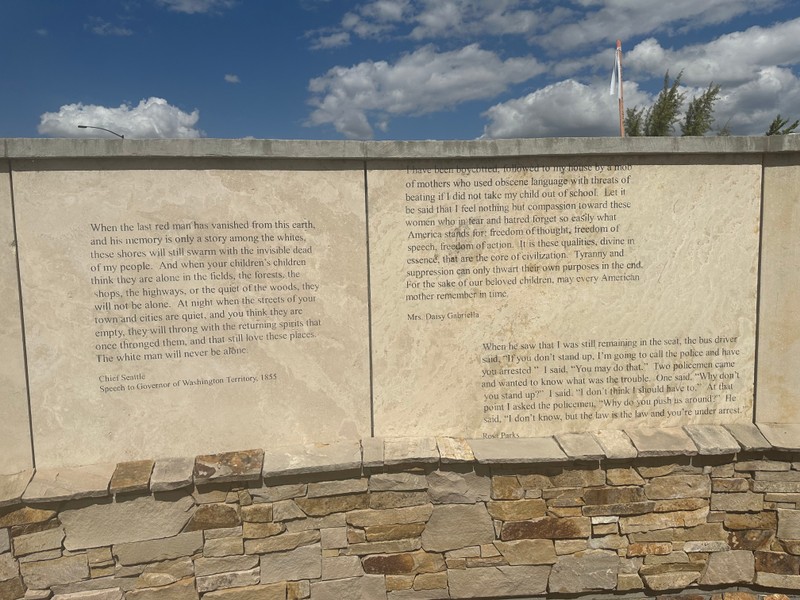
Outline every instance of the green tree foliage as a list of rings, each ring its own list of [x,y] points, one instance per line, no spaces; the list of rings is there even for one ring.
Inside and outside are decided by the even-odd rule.
[[[718,97],[720,90],[720,86],[712,83],[699,97],[694,97],[689,104],[684,120],[681,126],[682,136],[702,136],[711,130],[713,122],[713,115],[714,105]]]
[[[626,110],[624,125],[627,136],[666,136],[671,134],[675,123],[679,120],[680,109],[686,95],[678,91],[682,72],[670,84],[669,71],[665,74],[663,87],[652,106],[645,108],[634,107]]]
[[[765,135],[769,136],[774,135],[786,135],[794,132],[800,124],[800,120],[795,120],[792,124],[787,126],[789,119],[783,119],[779,113],[769,127]]]
[[[675,124],[680,121],[681,108],[685,100],[685,93],[678,91],[683,71],[671,83],[668,70],[665,75],[662,89],[652,106],[646,108],[634,107],[626,110],[624,125],[627,136],[667,136],[673,133]],[[681,126],[682,136],[703,136],[712,129],[714,105],[720,93],[720,86],[712,83],[701,95],[691,100]]]

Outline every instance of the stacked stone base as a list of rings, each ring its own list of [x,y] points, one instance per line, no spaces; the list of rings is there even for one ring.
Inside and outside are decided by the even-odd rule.
[[[278,466],[259,450],[200,457],[190,460],[145,461],[39,473],[2,478],[0,516],[0,600],[35,598],[63,600],[295,600],[494,598],[569,596],[599,598],[685,597],[724,600],[793,597],[800,592],[800,455],[772,448],[714,455],[682,455],[562,461],[522,462],[475,459],[467,445],[454,440],[413,444],[402,459],[389,460],[380,440],[346,447],[342,458]],[[22,491],[9,498],[13,486]]]

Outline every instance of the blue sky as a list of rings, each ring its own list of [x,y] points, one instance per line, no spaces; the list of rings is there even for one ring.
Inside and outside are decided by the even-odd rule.
[[[795,0],[372,0],[357,2],[328,0],[4,0],[0,6],[0,35],[7,53],[0,63],[0,137],[80,137],[110,135],[96,130],[77,129],[78,123],[106,127],[130,137],[183,137],[313,139],[456,139],[616,135],[617,97],[608,94],[616,38],[623,40],[626,107],[648,105],[662,85],[665,71],[681,72],[687,100],[713,82],[723,86],[716,110],[716,128],[728,127],[732,134],[762,134],[776,114],[800,119],[800,4]]]

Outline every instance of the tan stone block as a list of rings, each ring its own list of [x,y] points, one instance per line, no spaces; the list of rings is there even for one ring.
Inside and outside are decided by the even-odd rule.
[[[531,565],[554,564],[557,557],[553,541],[540,539],[528,539],[507,542],[501,541],[495,541],[494,545],[509,565]]]
[[[491,480],[491,497],[496,500],[517,500],[524,498],[524,490],[516,476],[510,476],[494,475]]]
[[[212,575],[196,577],[196,585],[197,591],[202,593],[222,589],[247,586],[252,586],[258,584],[260,579],[260,568],[258,567],[244,571],[219,573]]]
[[[284,523],[288,532],[295,532],[306,531],[312,529],[322,529],[336,527],[344,527],[346,523],[345,517],[346,513],[334,513],[321,517],[307,517],[303,519],[291,520]]]
[[[221,557],[242,554],[244,553],[244,542],[242,537],[224,537],[222,538],[214,538],[205,540],[203,548],[203,555],[209,557]]]
[[[755,583],[760,586],[782,590],[800,590],[800,575],[789,575],[760,572],[756,572],[755,579]]]
[[[631,467],[625,468],[613,468],[607,469],[606,476],[608,485],[619,486],[639,486],[644,484],[645,480]]]
[[[286,600],[300,600],[309,598],[311,593],[310,588],[310,582],[306,580],[302,581],[291,581],[286,583]]]
[[[705,498],[680,498],[678,499],[660,500],[655,502],[653,509],[654,512],[663,512],[690,511],[705,508],[709,506],[709,501]]]
[[[15,600],[23,597],[26,589],[21,578],[18,575],[14,577],[6,580],[0,580],[0,599],[5,600]]]
[[[203,595],[203,599],[214,600],[286,600],[287,596],[287,585],[285,581],[271,584],[247,586],[209,592]]]
[[[755,493],[715,493],[711,498],[711,510],[734,512],[761,512],[764,508],[763,495]]]
[[[613,590],[617,584],[617,577],[620,565],[619,556],[614,552],[599,550],[590,550],[585,552],[573,555],[559,557],[550,574],[548,589],[550,593],[581,593],[594,590]]]
[[[64,529],[59,527],[40,532],[17,536],[13,538],[13,545],[14,555],[18,557],[40,552],[51,550],[60,550],[65,536]]]
[[[420,474],[403,472],[397,473],[377,473],[370,476],[369,481],[369,491],[422,491],[427,490],[428,483],[426,477]]]
[[[656,513],[620,518],[620,531],[624,534],[679,527],[691,527],[705,522],[708,515],[708,508],[704,508],[693,511],[681,511],[670,513]]]
[[[155,463],[152,459],[119,463],[116,467],[111,479],[109,490],[112,494],[136,492],[141,491],[147,491],[149,488],[150,477]]]
[[[368,490],[368,478],[361,478],[359,479],[349,479],[318,482],[313,482],[308,484],[307,498],[312,498],[350,494],[362,493]]]
[[[186,578],[170,585],[156,588],[149,588],[130,591],[126,593],[126,600],[198,600],[198,595],[195,586],[194,578]]]
[[[300,509],[295,500],[288,499],[277,501],[273,504],[273,521],[285,521],[305,518],[306,514]]]
[[[486,506],[489,513],[494,519],[498,519],[504,521],[519,521],[546,516],[547,508],[545,501],[536,499],[522,499],[524,500],[506,501],[488,501]]]
[[[119,544],[113,545],[113,553],[119,563],[123,565],[132,565],[142,563],[160,561],[187,556],[191,556],[201,551],[204,545],[202,533],[198,531],[185,533],[169,538]]]
[[[724,493],[737,492],[745,492],[749,491],[750,484],[748,479],[742,478],[736,478],[716,479],[712,478],[712,492],[720,492]]]
[[[292,533],[287,532],[276,536],[266,538],[246,540],[244,544],[246,554],[260,554],[291,551],[299,547],[314,544],[320,541],[320,534],[319,530],[309,530],[307,531]]]
[[[636,503],[646,501],[644,490],[639,486],[619,486],[615,487],[599,487],[586,489],[582,494],[585,504],[590,505],[599,505],[622,504]]]
[[[321,548],[318,544],[300,547],[286,552],[275,552],[261,556],[261,583],[270,583],[284,581],[294,581],[306,579],[317,579],[321,577],[322,561]]]
[[[731,530],[762,529],[777,529],[777,514],[773,511],[767,511],[763,512],[750,514],[746,513],[734,513],[726,514],[724,522],[725,528]]]
[[[486,591],[491,590],[492,594],[501,597],[506,596],[535,595],[544,593],[547,587],[547,582],[551,568],[547,566],[502,566],[498,567],[480,567],[463,570],[448,570],[448,581],[451,598],[482,598],[486,596]]]
[[[441,572],[439,573],[425,573],[416,576],[413,583],[413,590],[436,590],[447,589],[448,581],[448,577],[446,572]]]
[[[322,579],[338,579],[363,576],[365,571],[362,567],[360,556],[341,556],[325,557],[323,554],[322,563]]]
[[[197,507],[191,519],[183,531],[196,531],[208,529],[236,527],[241,524],[241,520],[237,506],[221,503],[203,504]]]
[[[668,542],[652,542],[650,543],[633,543],[628,546],[627,551],[627,557],[657,555],[669,555],[672,551],[672,543]]]
[[[294,501],[306,515],[317,517],[325,516],[334,513],[344,512],[361,509],[366,509],[369,505],[369,495],[365,493],[338,496],[334,496],[314,498],[299,498]]]
[[[248,539],[264,538],[273,536],[282,533],[286,530],[286,526],[282,523],[260,522],[243,522],[243,538]]]
[[[442,551],[493,542],[495,538],[494,524],[482,502],[474,505],[440,505],[434,506],[431,516],[422,534],[421,539],[423,548],[430,551]]]
[[[369,500],[368,507],[374,509],[382,509],[399,508],[426,504],[430,502],[428,492],[420,491],[389,491],[385,492],[371,492],[369,496]]]
[[[362,559],[364,571],[368,574],[401,575],[439,572],[445,570],[445,561],[439,553],[430,553],[420,550],[419,551],[395,554],[383,554],[367,556]]]
[[[258,503],[246,506],[242,506],[241,511],[241,517],[242,521],[249,522],[265,523],[273,521],[273,507],[271,503]]]
[[[86,554],[70,556],[56,559],[37,562],[24,563],[20,564],[20,571],[26,586],[35,589],[48,589],[55,585],[72,583],[89,578],[89,570]]]
[[[33,524],[44,523],[54,518],[57,514],[55,511],[29,507],[12,508],[0,509],[0,528],[6,528]]]
[[[358,527],[364,527],[376,525],[404,524],[422,522],[427,522],[433,511],[433,504],[424,505],[405,508],[378,510],[373,509],[359,510],[355,510],[347,513],[346,518],[347,524]]]
[[[251,495],[256,498],[265,502],[277,502],[283,500],[287,500],[299,497],[305,496],[307,492],[307,484],[302,483],[254,487],[249,488]]]
[[[420,537],[425,527],[425,523],[409,523],[411,524],[389,525],[378,525],[365,528],[366,540],[371,542],[403,539]]]
[[[417,538],[413,539],[392,540],[351,544],[344,552],[349,555],[361,555],[391,553],[408,552],[421,548],[421,541]]]
[[[583,538],[591,536],[591,521],[587,518],[566,518],[545,517],[537,519],[515,522],[507,522],[502,525],[501,540],[506,541],[521,539],[558,539]]]
[[[387,591],[407,590],[412,589],[415,576],[403,575],[386,575],[385,577],[386,587]]]
[[[706,475],[679,474],[652,478],[644,487],[644,491],[648,499],[655,500],[660,500],[684,498],[707,498],[711,496],[711,486],[710,477]]]
[[[198,576],[208,576],[226,572],[245,571],[252,569],[258,564],[259,560],[257,556],[244,555],[231,557],[215,558],[198,557],[194,561],[194,574]]]

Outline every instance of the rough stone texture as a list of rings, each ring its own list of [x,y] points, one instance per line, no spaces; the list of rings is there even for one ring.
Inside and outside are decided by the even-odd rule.
[[[198,507],[185,527],[184,531],[197,531],[209,529],[236,527],[241,524],[241,519],[236,506],[218,503],[220,504],[205,504]]]
[[[460,473],[436,470],[427,476],[428,492],[431,502],[438,504],[449,503],[447,504],[470,503],[489,500],[491,496],[491,483],[489,478],[478,476],[474,472]]]
[[[700,578],[700,573],[695,571],[679,571],[675,572],[644,574],[641,577],[646,587],[654,591],[681,590],[695,583]]]
[[[501,566],[499,567],[480,567],[464,570],[448,570],[448,578],[451,598],[485,598],[488,589],[497,597],[541,594],[545,592],[550,571],[550,566]]]
[[[237,482],[260,481],[264,458],[264,451],[259,449],[251,450],[196,456],[193,474],[195,485],[210,482]]]
[[[382,437],[375,437],[371,438],[364,438],[361,443],[362,447],[362,464],[365,469],[379,468],[384,466],[384,442]]]
[[[367,575],[363,577],[346,579],[316,582],[311,584],[311,591],[310,600],[340,600],[344,599],[353,600],[386,600],[386,592],[383,577]]]
[[[403,524],[423,522],[427,522],[431,516],[434,508],[431,504],[404,508],[380,510],[367,509],[365,510],[358,510],[347,513],[346,518],[346,522],[350,525],[358,527],[365,527],[377,525],[384,525]]]
[[[424,552],[420,550],[406,553],[374,555],[368,556],[363,559],[363,567],[365,572],[369,574],[396,575],[439,572],[445,570],[445,563],[440,554]]]
[[[339,496],[332,496],[317,498],[299,498],[295,502],[306,515],[316,517],[329,515],[329,514],[367,508],[370,504],[370,497],[365,493],[360,494],[351,494]]]
[[[670,475],[662,477],[655,477],[643,487],[647,498],[653,500],[687,498],[707,498],[711,496],[711,482],[709,477],[704,475]]]
[[[118,463],[110,481],[109,490],[112,494],[148,491],[150,478],[154,465],[154,461],[150,460],[142,460]]]
[[[321,577],[322,561],[321,546],[318,544],[298,548],[290,551],[267,554],[261,557],[261,583],[271,583],[283,581],[294,581],[304,579],[316,579]]]
[[[463,438],[441,437],[436,437],[436,441],[441,463],[446,464],[472,462],[476,459],[468,443]]]
[[[401,473],[374,474],[369,478],[369,491],[408,491],[427,490],[428,482],[425,476],[413,473],[399,472]]]
[[[502,541],[495,541],[494,544],[505,560],[511,565],[535,565],[552,564],[556,562],[557,556],[555,550],[553,541],[549,540],[529,539],[513,541],[506,542]]]
[[[123,591],[119,588],[112,588],[110,589],[85,591],[61,594],[58,594],[52,597],[52,600],[123,600]]]
[[[705,523],[709,512],[709,508],[704,508],[691,511],[680,511],[669,513],[656,513],[620,518],[620,531],[624,534],[649,531],[677,527],[691,527]]]
[[[637,457],[638,453],[628,436],[621,430],[610,429],[597,432],[592,434],[608,459],[629,459]]]
[[[154,492],[164,492],[183,488],[191,485],[193,481],[194,459],[177,457],[175,458],[156,459],[150,479],[150,489]]]
[[[711,455],[732,454],[740,451],[740,446],[732,434],[721,425],[697,424],[685,425],[684,429],[700,452],[700,454],[707,455]]]
[[[358,577],[364,575],[364,570],[359,556],[337,556],[333,557],[322,557],[322,579],[340,579],[354,577]]]
[[[183,497],[176,501],[163,501],[155,500],[151,497],[138,497],[132,500],[108,504],[95,504],[80,508],[71,508],[60,512],[60,518],[66,531],[65,548],[69,550],[75,550],[143,540],[171,537],[180,532],[189,520],[194,503],[191,497]]]
[[[227,588],[249,586],[258,584],[260,579],[260,568],[257,567],[249,570],[233,572],[225,572],[212,575],[196,577],[196,585],[197,591],[201,593],[211,591]]]
[[[287,586],[285,582],[280,582],[275,584],[263,585],[247,586],[209,592],[203,595],[203,599],[214,600],[286,600],[287,596]]]
[[[130,591],[126,593],[126,600],[197,600],[199,596],[195,588],[195,581],[191,578],[186,578],[167,586],[154,588],[149,588]]]
[[[413,492],[370,492],[368,499],[361,508],[368,506],[374,509],[383,509],[407,507],[430,503],[431,499],[426,491],[415,491]]]
[[[412,437],[408,438],[384,438],[384,462],[388,466],[408,464],[435,463],[439,461],[439,454],[436,439],[431,437]]]
[[[711,499],[711,510],[719,511],[742,512],[758,512],[764,509],[763,495],[746,492],[744,493],[721,493],[715,494]]]
[[[116,463],[106,463],[80,467],[37,469],[22,498],[26,503],[52,502],[107,496],[111,477],[116,467]]]
[[[0,508],[18,503],[26,489],[34,474],[32,468],[18,473],[6,475],[0,473]]]
[[[794,423],[759,423],[758,426],[761,432],[773,448],[781,450],[786,450],[795,451],[800,450],[800,424]]]
[[[525,499],[513,501],[493,501],[487,502],[487,509],[492,518],[504,521],[520,521],[542,517],[544,517],[547,511],[546,501],[538,499]]]
[[[203,595],[204,599],[215,600],[287,600],[287,583],[284,582],[270,584],[239,587],[208,592]],[[290,594],[288,598],[293,598]]]
[[[307,491],[307,483],[295,483],[290,484],[271,486],[265,486],[257,488],[248,488],[252,497],[257,498],[266,502],[278,502],[304,496]]]
[[[365,528],[366,540],[370,542],[415,538],[421,535],[425,527],[425,523],[409,523],[411,524],[383,525],[370,526]]]
[[[361,445],[359,441],[343,441],[329,444],[324,444],[278,447],[265,452],[264,458],[263,475],[264,479],[272,477],[304,474],[355,470],[361,468]]]
[[[778,525],[777,534],[779,538],[787,540],[800,540],[800,510],[783,510],[779,509],[777,512],[778,518]]]
[[[492,520],[483,504],[474,505],[438,505],[434,507],[421,538],[423,548],[428,551],[439,552],[467,546],[493,542],[495,538]]]
[[[755,583],[760,586],[782,590],[800,590],[800,575],[786,575],[760,572],[755,575]]]
[[[86,555],[74,555],[46,561],[20,563],[20,571],[27,588],[46,589],[59,584],[66,584],[86,579],[90,576]]]
[[[637,428],[624,431],[637,449],[639,457],[650,457],[680,455],[693,455],[698,453],[697,448],[683,429],[679,428]]]
[[[548,589],[550,593],[578,593],[595,590],[609,590],[615,588],[620,564],[619,556],[614,552],[602,550],[591,550],[574,555],[559,557],[552,569],[550,576]]]
[[[531,520],[515,522],[507,522],[503,524],[500,538],[504,541],[509,541],[521,539],[564,539],[589,537],[591,533],[591,521],[587,518],[558,518],[549,516]]]
[[[113,552],[120,564],[128,565],[172,559],[192,555],[201,551],[203,547],[203,536],[201,531],[185,533],[169,538],[117,544],[113,545]]]
[[[8,529],[0,529],[0,555],[9,551],[11,547],[10,535]]]
[[[369,480],[365,478],[360,479],[348,479],[335,481],[315,482],[309,483],[307,491],[307,497],[311,498],[367,492]]]
[[[763,451],[771,448],[769,443],[754,423],[740,423],[738,424],[726,424],[725,427],[734,437],[744,451]]]
[[[477,462],[487,464],[542,463],[553,463],[564,462],[569,459],[552,437],[540,437],[536,438],[506,439],[492,439],[468,440]]]
[[[273,552],[283,552],[293,550],[302,546],[307,546],[311,544],[315,544],[320,541],[320,531],[312,530],[290,533],[286,533],[266,538],[245,540],[245,549],[247,553],[253,553],[257,554]]]
[[[20,535],[14,538],[14,555],[18,557],[48,550],[61,549],[65,534],[63,528],[60,527],[39,532],[25,535]]]
[[[605,453],[594,437],[589,433],[561,433],[556,435],[555,439],[569,458],[575,460],[599,460],[606,457]]]

